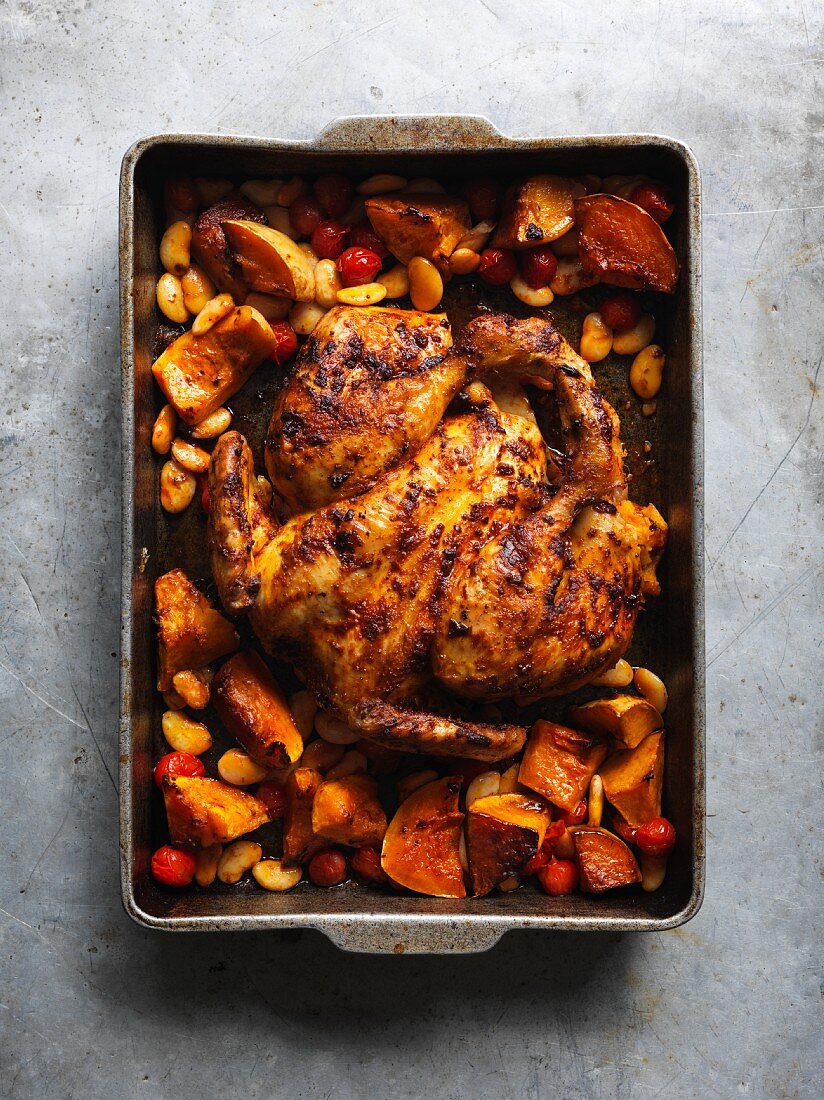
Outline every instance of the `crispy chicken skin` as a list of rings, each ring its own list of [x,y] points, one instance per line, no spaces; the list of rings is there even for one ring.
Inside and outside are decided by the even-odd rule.
[[[423,413],[425,385],[405,427],[393,439],[377,430],[371,445],[383,453],[370,472],[356,470],[372,486],[346,499],[332,500],[277,525],[258,501],[250,450],[240,434],[229,432],[217,442],[210,467],[210,547],[215,578],[226,609],[246,612],[266,651],[293,663],[323,706],[334,710],[366,736],[403,749],[501,760],[520,750],[526,733],[521,727],[484,725],[434,713],[432,702],[450,695],[493,700],[523,693],[546,695],[571,690],[613,664],[627,647],[644,595],[658,591],[653,570],[664,545],[666,526],[653,508],[628,503],[616,414],[595,388],[588,368],[547,320],[486,315],[467,326],[457,351],[448,357],[460,378],[507,376],[555,388],[567,452],[561,484],[555,491],[548,482],[546,448],[536,425],[527,417],[502,411],[479,380],[466,386],[460,410],[444,417],[443,383],[428,371],[436,415]],[[381,385],[359,355],[355,367],[378,402]],[[337,331],[351,332],[346,316],[330,322]],[[343,428],[336,445],[344,454],[350,440]],[[365,354],[380,360],[384,345]],[[280,408],[281,421],[291,412],[286,401]]]

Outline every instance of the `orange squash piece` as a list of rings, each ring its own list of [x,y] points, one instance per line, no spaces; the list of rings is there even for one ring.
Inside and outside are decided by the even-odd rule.
[[[219,669],[212,684],[212,698],[220,719],[253,760],[267,767],[282,768],[298,760],[303,750],[303,739],[295,723],[285,696],[261,657],[254,650],[247,650],[235,655]]]
[[[659,730],[649,735],[635,748],[612,753],[600,770],[605,796],[612,805],[616,807],[630,825],[639,826],[656,817],[660,816],[664,765],[664,730]]]
[[[248,288],[243,280],[239,266],[232,256],[222,222],[239,219],[266,224],[266,218],[263,212],[242,194],[233,193],[200,214],[193,227],[191,245],[192,257],[208,274],[219,290],[231,294],[237,302],[244,302]]]
[[[457,808],[462,782],[460,777],[452,776],[433,781],[413,792],[400,806],[389,826],[383,842],[381,860],[382,869],[397,884],[419,893],[438,897],[461,898],[467,897],[459,853],[460,837],[464,814]]]
[[[172,688],[174,675],[179,672],[200,668],[236,649],[239,644],[239,635],[232,625],[191,581],[181,569],[175,569],[159,577],[155,583],[156,618],[158,629],[158,691],[165,692]]]
[[[231,841],[252,831],[270,820],[269,811],[263,802],[248,792],[231,786],[219,780],[203,777],[167,776],[163,777],[163,793],[170,836],[173,844],[204,847]]]
[[[196,336],[189,330],[177,338],[153,364],[152,369],[155,379],[169,402],[188,425],[195,425],[220,406],[239,390],[257,367],[274,349],[276,338],[269,324],[258,311],[249,306],[241,306],[234,309],[202,335]]]
[[[377,780],[361,773],[336,779],[323,781],[315,794],[312,812],[312,826],[314,833],[328,841],[351,846],[380,845],[387,831],[387,819],[378,797]]]
[[[583,734],[575,730],[539,719],[529,736],[519,771],[519,782],[536,791],[566,811],[572,812],[583,797],[593,775],[607,755],[609,745],[601,737]]]
[[[634,855],[622,840],[606,830],[581,825],[570,830],[574,839],[581,890],[586,893],[600,894],[608,890],[634,884],[641,881],[641,873]]]
[[[415,256],[423,256],[442,268],[460,240],[471,226],[468,204],[462,199],[444,195],[427,193],[397,196],[389,195],[374,197],[366,200],[365,209],[372,226],[398,260],[406,264]]]
[[[629,201],[610,194],[592,194],[575,199],[575,215],[579,228],[579,257],[585,272],[599,276],[602,282],[639,290],[652,290],[668,293],[674,293],[678,276],[678,263],[672,246],[660,226],[644,209]]]
[[[224,222],[222,227],[234,255],[240,265],[245,283],[256,292],[289,297],[297,301],[313,301],[315,292],[314,263],[298,244],[285,234],[272,228],[250,221],[230,220]]]
[[[620,695],[609,698],[598,699],[577,707],[569,708],[568,719],[576,726],[595,734],[608,735],[627,748],[634,748],[652,732],[663,728],[664,722],[660,712],[645,699],[631,695]]]
[[[553,175],[538,175],[509,188],[503,197],[501,219],[492,240],[493,247],[512,249],[527,249],[548,243],[560,237],[575,224],[575,198],[585,193],[585,187],[575,180]]]
[[[514,793],[488,796],[475,800],[468,809],[466,832],[469,863],[474,893],[478,896],[485,895],[507,878],[521,869],[525,863],[535,855],[542,844],[551,818],[550,808],[539,798]]]
[[[324,846],[325,841],[315,835],[312,826],[312,812],[315,795],[323,780],[322,774],[318,771],[308,768],[297,768],[289,774],[286,783],[286,805],[283,821],[283,861],[289,863],[303,863]]]

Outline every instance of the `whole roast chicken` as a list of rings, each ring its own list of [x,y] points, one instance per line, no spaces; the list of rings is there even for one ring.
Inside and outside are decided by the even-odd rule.
[[[548,320],[486,313],[467,324],[455,348],[446,316],[394,309],[338,307],[327,313],[305,344],[275,406],[265,449],[270,484],[255,475],[251,450],[242,435],[229,431],[216,444],[210,468],[209,544],[213,571],[224,606],[232,613],[246,612],[265,650],[293,666],[320,703],[369,738],[401,749],[498,761],[521,749],[526,731],[521,726],[468,720],[466,702],[569,693],[614,664],[627,649],[644,598],[659,593],[655,570],[666,541],[666,524],[655,508],[628,501],[617,415],[595,387],[589,367]],[[525,382],[554,391],[564,451],[553,463],[522,388]]]

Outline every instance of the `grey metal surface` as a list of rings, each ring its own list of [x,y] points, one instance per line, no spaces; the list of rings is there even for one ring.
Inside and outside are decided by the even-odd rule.
[[[816,1097],[822,1090],[820,1019],[820,798],[822,529],[821,442],[822,132],[821,83],[824,19],[820,6],[804,2],[601,2],[577,6],[455,2],[448,25],[424,7],[287,3],[248,11],[182,3],[171,23],[168,5],[9,3],[2,10],[4,147],[0,168],[2,368],[5,385],[0,596],[0,794],[5,826],[0,852],[0,1095],[18,1098],[263,1096],[630,1097]],[[315,933],[166,937],[133,926],[118,902],[115,821],[119,528],[116,172],[123,151],[137,135],[165,128],[312,136],[321,121],[344,112],[484,112],[507,133],[661,130],[690,143],[704,168],[708,637],[708,879],[705,906],[687,929],[641,937],[510,934],[490,954],[456,959],[345,956]]]

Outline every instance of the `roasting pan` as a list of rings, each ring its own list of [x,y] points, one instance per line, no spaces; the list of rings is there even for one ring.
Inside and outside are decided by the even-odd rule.
[[[313,142],[205,135],[159,135],[136,142],[123,159],[120,186],[120,259],[123,457],[123,524],[120,747],[120,852],[122,895],[128,915],[143,925],[168,931],[309,928],[320,930],[342,949],[369,952],[478,952],[489,948],[509,930],[641,931],[670,929],[689,920],[701,905],[704,877],[704,741],[703,442],[701,331],[700,183],[696,161],[685,145],[660,135],[628,135],[510,139],[481,117],[355,117],[336,121]],[[596,898],[579,895],[551,899],[528,886],[514,892],[463,901],[383,894],[352,884],[328,891],[303,884],[288,894],[269,894],[251,885],[173,892],[157,887],[149,873],[150,852],[162,841],[163,809],[152,782],[152,763],[163,750],[159,732],[162,701],[156,692],[152,594],[155,577],[177,564],[207,578],[202,520],[196,516],[169,517],[159,508],[158,463],[149,439],[158,401],[150,371],[157,319],[154,294],[159,271],[158,242],[163,229],[162,182],[170,174],[226,176],[235,180],[332,171],[363,177],[379,172],[458,179],[480,172],[507,178],[538,172],[650,175],[665,180],[675,191],[678,209],[669,227],[683,269],[676,295],[657,314],[669,361],[656,417],[644,421],[626,386],[626,364],[599,364],[595,375],[620,414],[637,499],[656,503],[670,523],[670,541],[661,566],[662,596],[641,617],[629,659],[655,668],[668,685],[665,809],[679,834],[664,886],[656,893],[622,891]],[[262,367],[232,403],[235,427],[254,438],[271,409],[274,391]],[[580,322],[557,298],[551,312],[569,337]],[[651,441],[653,463],[641,460],[643,438]],[[561,714],[558,700],[535,713]]]

